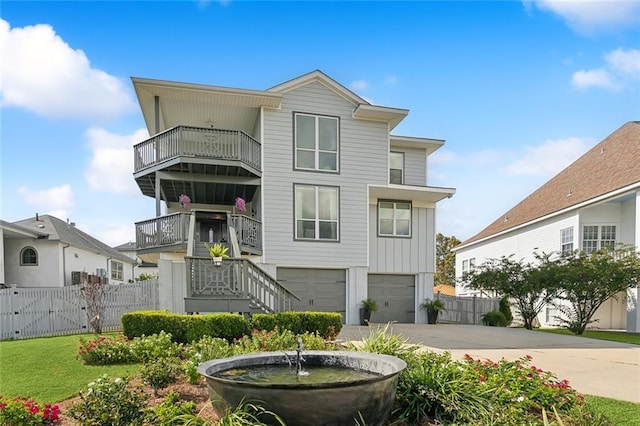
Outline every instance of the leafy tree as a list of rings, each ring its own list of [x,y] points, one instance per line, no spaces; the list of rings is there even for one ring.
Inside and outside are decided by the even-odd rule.
[[[493,291],[514,301],[515,306],[523,320],[526,329],[532,329],[534,321],[545,305],[553,300],[557,293],[553,280],[553,263],[549,260],[550,256],[545,254],[541,255],[536,254],[539,265],[513,260],[513,256],[504,256],[499,259],[490,259],[467,274],[462,279],[467,287],[478,290]]]
[[[617,299],[617,295],[629,288],[634,287],[640,284],[640,254],[633,248],[626,246],[620,246],[616,248],[608,248],[589,254],[583,252],[561,257],[554,262],[553,273],[561,290],[559,298],[565,302],[555,304],[563,316],[558,318],[571,331],[580,336],[589,324],[595,321],[592,317],[603,303],[611,298]]]
[[[452,251],[453,248],[461,243],[455,236],[447,237],[440,233],[437,233],[436,238],[436,271],[434,277],[434,284],[436,285],[445,284],[455,286],[455,252]]]

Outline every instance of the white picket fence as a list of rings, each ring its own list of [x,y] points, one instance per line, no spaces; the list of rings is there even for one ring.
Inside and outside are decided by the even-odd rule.
[[[17,339],[92,332],[86,310],[86,304],[82,297],[79,286],[51,288],[24,288],[14,287],[0,290],[0,340]],[[121,326],[120,318],[125,313],[137,310],[158,309],[159,304],[158,283],[156,279],[128,284],[108,285],[103,322],[103,331],[119,330]]]
[[[482,315],[493,310],[499,310],[499,305],[500,299],[496,298],[486,298],[474,296],[467,297],[440,295],[435,296],[443,301],[446,307],[446,311],[441,311],[437,321],[444,323],[471,324],[481,324]]]

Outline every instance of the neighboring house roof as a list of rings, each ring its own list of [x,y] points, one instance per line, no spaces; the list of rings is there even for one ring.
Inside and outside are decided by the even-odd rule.
[[[12,224],[47,235],[47,239],[51,241],[59,241],[81,249],[93,252],[106,257],[111,258],[132,264],[136,263],[134,260],[77,228],[73,223],[68,223],[50,215],[39,215],[35,217],[18,221]]]
[[[45,238],[49,235],[48,234],[40,231],[27,228],[22,226],[7,222],[3,220],[0,220],[0,227],[3,231],[3,238]]]
[[[152,268],[157,267],[157,263],[146,262],[139,258],[136,254],[137,250],[136,249],[136,243],[129,241],[129,242],[113,247],[116,251],[117,250],[122,253],[131,253],[136,255],[137,268]]]
[[[476,235],[465,241],[453,250],[458,250],[478,241],[485,239],[552,214],[572,208],[618,190],[627,188],[640,187],[640,121],[629,121],[586,153],[518,204]]]
[[[438,285],[434,286],[433,291],[434,295],[439,293],[440,294],[450,296],[455,296],[456,294],[456,290],[454,286],[443,284]]]

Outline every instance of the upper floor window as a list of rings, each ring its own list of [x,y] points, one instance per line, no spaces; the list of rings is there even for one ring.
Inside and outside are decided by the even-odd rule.
[[[469,258],[471,259],[463,260],[462,263],[462,274],[463,276],[468,273],[475,269],[475,263],[476,259],[474,258]]]
[[[339,159],[339,118],[335,117],[310,115],[308,114],[296,113],[294,117],[295,125],[295,169],[337,172]]]
[[[573,240],[574,242],[573,231],[573,227],[561,229],[561,252],[564,256],[564,254],[570,254],[574,251]]]
[[[407,237],[411,237],[411,211],[412,207],[410,202],[381,201],[378,205],[379,236]]]
[[[111,278],[115,280],[122,281],[123,279],[123,263],[118,261],[112,260],[111,263]]]
[[[25,266],[34,266],[38,265],[38,256],[37,252],[34,248],[30,247],[26,247],[21,250],[20,255],[20,265]]]
[[[614,247],[616,243],[616,225],[604,225],[600,226],[596,225],[585,225],[583,229],[582,246],[582,250],[588,254],[607,247]]]
[[[339,233],[339,192],[337,187],[301,185],[295,185],[295,238],[303,240],[314,240],[337,241]]]
[[[389,159],[389,182],[393,184],[404,184],[404,152],[390,152]]]

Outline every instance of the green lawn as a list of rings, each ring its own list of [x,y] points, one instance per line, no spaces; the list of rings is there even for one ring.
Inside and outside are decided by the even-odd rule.
[[[587,406],[591,408],[595,411],[604,414],[612,420],[612,424],[618,426],[633,426],[640,425],[640,404],[636,404],[631,402],[622,401],[596,396],[587,395],[585,399]]]
[[[636,345],[640,345],[640,333],[630,333],[615,331],[591,330],[587,330],[583,333],[582,337],[604,340],[614,341]],[[570,335],[575,335],[567,329],[556,329],[546,328],[544,329],[535,329],[538,331],[557,334]]]
[[[96,336],[90,334],[8,341],[0,341],[0,395],[7,396],[22,396],[31,398],[42,403],[49,403],[58,402],[76,394],[90,382],[104,373],[114,376],[122,376],[128,374],[136,374],[139,369],[139,365],[93,366],[86,366],[76,357],[78,345],[80,338],[91,339]]]

